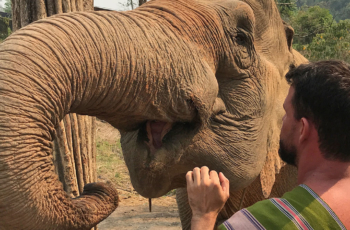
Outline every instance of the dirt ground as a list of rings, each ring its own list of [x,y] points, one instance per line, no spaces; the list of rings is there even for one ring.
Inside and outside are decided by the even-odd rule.
[[[161,230],[165,229],[174,230],[180,230],[181,226],[175,198],[174,191],[165,196],[156,199],[152,199],[152,212],[149,212],[149,204],[148,199],[144,198],[135,192],[131,184],[128,172],[124,162],[119,141],[120,137],[119,132],[107,123],[97,121],[97,165],[98,181],[112,184],[118,189],[120,201],[119,207],[105,220],[98,225],[98,230],[123,230],[140,229]]]

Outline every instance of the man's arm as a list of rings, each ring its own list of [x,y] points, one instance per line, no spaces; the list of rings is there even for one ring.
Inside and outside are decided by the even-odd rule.
[[[189,203],[191,207],[192,212],[191,230],[213,230],[214,228],[217,216],[220,211],[229,197],[229,182],[227,178],[221,173],[218,175],[216,171],[209,171],[208,167],[205,166],[200,169],[195,167],[193,171],[190,171],[186,174],[187,188]]]

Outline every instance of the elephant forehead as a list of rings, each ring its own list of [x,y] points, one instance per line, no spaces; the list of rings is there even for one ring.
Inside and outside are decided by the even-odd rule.
[[[249,23],[255,24],[255,14],[253,10],[250,5],[242,1],[238,1],[222,0],[224,1],[215,2],[215,4],[222,13],[224,13],[224,17],[228,17],[231,20],[237,21],[242,20],[242,23],[246,22],[247,20],[251,22]],[[223,17],[221,14],[221,18]]]

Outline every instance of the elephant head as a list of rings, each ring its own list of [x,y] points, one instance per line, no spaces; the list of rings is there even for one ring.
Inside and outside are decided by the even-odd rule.
[[[114,189],[102,184],[93,184],[86,186],[83,195],[71,200],[63,190],[54,171],[52,160],[52,141],[55,136],[55,128],[67,112],[96,116],[110,123],[121,131],[123,151],[133,185],[139,193],[147,197],[159,197],[171,189],[184,185],[186,172],[196,166],[206,165],[222,172],[229,178],[233,189],[241,189],[253,181],[262,170],[265,160],[270,153],[275,154],[277,150],[279,128],[282,115],[282,102],[288,86],[282,77],[294,60],[293,51],[273,0],[222,0],[216,1],[154,0],[132,11],[120,13],[116,12],[88,12],[57,15],[34,23],[14,33],[0,45],[0,229],[89,229],[110,214],[118,205],[118,198]]]
[[[248,186],[259,174],[265,195],[268,196],[274,183],[274,176],[282,165],[278,156],[279,134],[283,112],[282,105],[288,88],[284,76],[290,66],[307,60],[292,49],[293,29],[283,23],[274,1],[239,0],[221,0],[217,1],[152,1],[135,10],[135,15],[162,15],[165,24],[175,28],[175,32],[189,44],[185,50],[200,58],[205,74],[192,74],[188,78],[194,81],[200,78],[203,84],[198,88],[194,85],[187,99],[194,109],[196,115],[188,120],[179,114],[175,117],[157,117],[153,120],[143,120],[141,125],[134,130],[122,132],[121,139],[124,157],[130,173],[133,186],[142,195],[148,197],[160,197],[172,189],[185,186],[185,175],[188,170],[206,165],[211,169],[223,172],[230,180],[232,190],[239,190]],[[187,79],[185,75],[176,74],[177,78]],[[179,85],[178,90],[187,90]],[[192,64],[193,56],[187,62]],[[269,158],[269,165],[264,164]],[[210,95],[207,87],[211,88]]]

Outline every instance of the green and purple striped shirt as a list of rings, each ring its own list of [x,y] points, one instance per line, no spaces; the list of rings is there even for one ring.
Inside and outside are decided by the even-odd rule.
[[[258,202],[250,207],[241,210],[235,213],[233,216],[217,228],[220,230],[253,230],[257,229],[262,230],[266,229],[271,230],[277,230],[281,229],[286,230],[323,229],[321,230],[346,230],[346,228],[328,205],[313,191],[307,185],[300,185],[292,191],[287,193],[281,198],[274,198]]]

